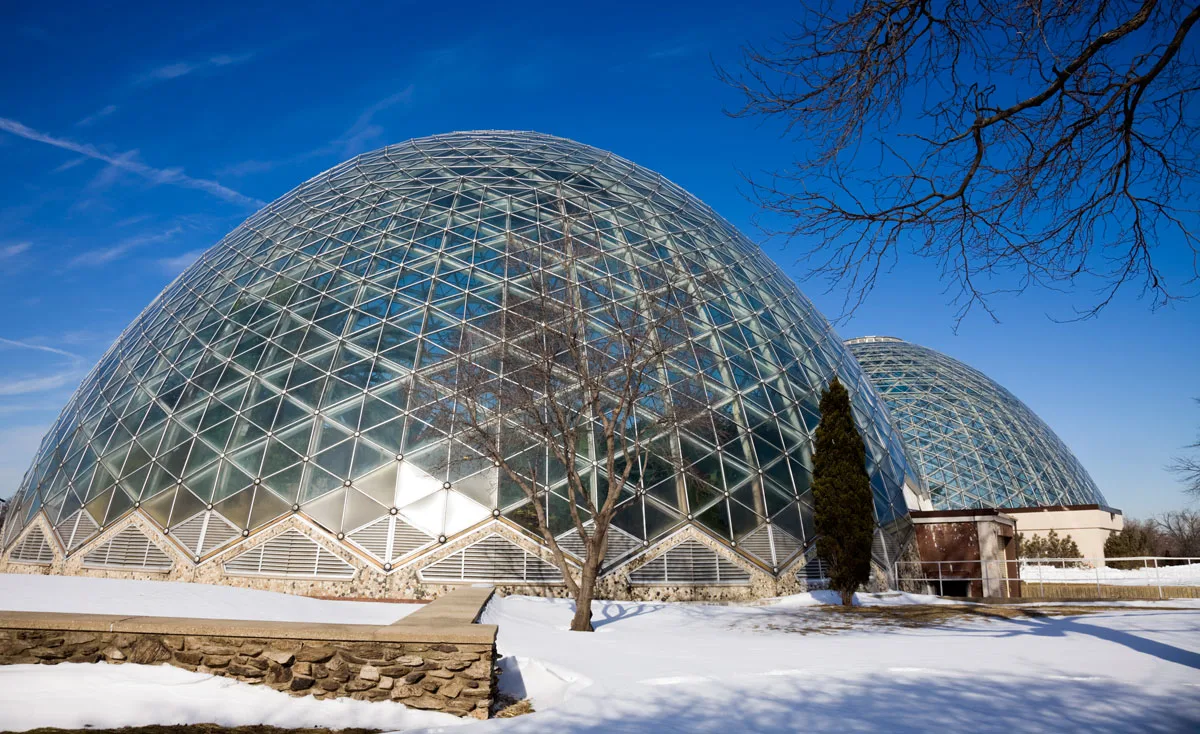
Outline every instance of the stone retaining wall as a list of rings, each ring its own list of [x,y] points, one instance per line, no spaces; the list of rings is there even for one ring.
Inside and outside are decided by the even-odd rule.
[[[443,711],[465,717],[486,718],[493,696],[492,649],[481,645],[305,641],[262,638],[166,635],[26,629],[1,629],[0,634],[0,664],[113,663],[162,664],[263,685],[295,695],[311,695],[317,698],[349,697],[369,701],[394,700],[413,708]]]
[[[480,590],[465,588],[466,604],[453,593],[443,598],[448,603],[440,609],[436,602],[390,626],[295,624],[89,615],[0,612],[0,664],[51,664],[66,663],[163,664],[265,686],[297,696],[398,702],[410,707],[486,719],[495,694],[495,626],[471,624],[491,592],[476,606]],[[471,621],[461,622],[462,614],[471,614]]]

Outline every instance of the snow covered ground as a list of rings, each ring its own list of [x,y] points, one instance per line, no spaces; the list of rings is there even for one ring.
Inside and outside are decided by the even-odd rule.
[[[597,602],[595,634],[569,633],[570,602],[528,597],[494,599],[482,621],[499,624],[503,689],[532,699],[538,713],[513,719],[468,723],[469,731],[674,734],[678,732],[877,731],[1067,732],[1078,731],[1200,732],[1200,611],[1172,608],[1177,602],[1104,610],[1081,616],[988,617],[988,607],[972,607],[977,613],[953,616],[917,628],[898,623],[894,609],[870,609],[848,614],[821,607],[832,595],[821,591],[756,605],[719,605]],[[283,726],[366,727],[408,731],[447,731],[465,723],[443,715],[414,712],[392,703],[319,702],[174,669],[100,665],[0,666],[0,730],[47,726],[107,726],[214,721],[225,725],[267,723]],[[168,614],[178,605],[164,587],[138,590],[153,607],[152,613],[120,601],[120,589],[77,585],[130,583],[56,577],[0,577],[0,608]],[[350,602],[325,602],[201,585],[171,585],[187,596],[190,615],[243,616],[277,619],[337,613],[331,620],[390,621],[375,608],[399,606]],[[865,607],[891,607],[944,601],[929,597],[888,594],[860,596]]]
[[[11,611],[64,612],[137,616],[171,616],[192,618],[388,625],[420,609],[422,605],[381,602],[355,602],[315,599],[287,594],[204,584],[157,581],[144,581],[44,575],[0,574],[0,609]]]
[[[590,636],[568,632],[570,603],[515,596],[494,601],[483,619],[500,625],[500,649],[522,673],[529,668],[525,686],[539,714],[480,724],[477,728],[510,732],[704,732],[859,731],[924,732],[937,730],[985,732],[1144,731],[1200,731],[1200,613],[1167,609],[1106,611],[1075,617],[963,618],[917,629],[885,624],[877,617],[849,614],[850,624],[829,623],[838,614],[808,606],[814,597],[803,594],[766,607],[602,602],[596,604],[597,632]]]
[[[1087,583],[1094,584],[1098,581],[1106,585],[1143,586],[1200,586],[1200,561],[1186,565],[1181,565],[1124,569],[1109,567],[1094,568],[1090,567],[1058,567],[1048,564],[1022,563],[1021,574],[1022,580],[1029,583]]]
[[[436,726],[443,729],[466,723],[450,714],[418,711],[393,702],[369,703],[345,699],[321,701],[311,698],[296,698],[268,688],[164,666],[112,665],[101,663],[92,665],[0,666],[0,731],[22,731],[39,727],[96,728],[209,722],[227,726],[263,724],[289,728],[312,727],[346,728],[351,727],[391,730]]]

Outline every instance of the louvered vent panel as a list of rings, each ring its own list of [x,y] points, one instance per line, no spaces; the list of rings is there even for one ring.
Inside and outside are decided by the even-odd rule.
[[[801,542],[789,534],[779,529],[780,528],[772,524],[771,529],[771,535],[775,553],[777,566],[782,566],[800,550],[801,546]]]
[[[773,566],[775,562],[772,555],[770,529],[768,525],[763,525],[742,539],[739,543],[740,548],[750,553],[768,565]]]
[[[226,574],[237,576],[273,576],[336,579],[350,579],[355,575],[354,567],[337,557],[303,534],[293,528],[257,547],[243,553],[223,564]]]
[[[748,571],[721,557],[713,550],[694,540],[688,540],[678,545],[630,574],[630,581],[635,584],[646,585],[740,585],[749,583],[750,575]]]
[[[828,581],[828,565],[823,559],[812,559],[803,566],[797,575],[801,578],[810,582],[824,582]]]
[[[815,543],[804,553],[804,563],[796,573],[797,578],[805,581],[812,585],[822,584],[828,582],[828,564],[817,556]]]
[[[395,529],[391,554],[394,560],[410,554],[436,539],[411,525],[398,516],[395,520]]]
[[[422,569],[420,574],[423,579],[437,581],[470,581],[524,583],[562,583],[562,575],[558,568],[521,548],[514,543],[498,535],[493,534],[472,545]]]
[[[349,534],[349,538],[356,544],[380,561],[389,561],[388,546],[391,533],[392,517],[385,517],[375,522]]]
[[[608,567],[633,551],[641,547],[641,541],[615,527],[610,526],[608,537],[608,545],[605,555],[604,566]],[[557,541],[562,549],[581,560],[585,558],[584,544],[575,528],[558,537]],[[594,524],[590,521],[584,525],[586,530],[591,531]]]
[[[884,533],[881,528],[876,528],[872,546],[872,557],[881,565],[885,568],[891,568],[894,563],[898,560],[899,549],[890,536]]]
[[[221,517],[218,513],[207,511],[199,514],[171,529],[171,534],[186,547],[195,556],[203,556],[224,545],[240,535],[239,531]]]
[[[235,539],[241,537],[241,531],[235,527],[215,512],[209,512],[199,555],[206,555]]]
[[[54,559],[53,551],[42,529],[34,527],[15,547],[10,556],[11,561],[41,565],[50,565]]]
[[[69,553],[81,546],[99,530],[99,526],[86,511],[81,509],[77,511],[57,528],[60,538]]]
[[[205,513],[201,513],[170,529],[170,534],[193,555],[199,555],[201,542],[205,524],[207,519]]]
[[[102,544],[85,555],[83,566],[91,567],[133,569],[155,571],[168,571],[174,562],[140,530],[131,526],[123,530],[110,540]]]

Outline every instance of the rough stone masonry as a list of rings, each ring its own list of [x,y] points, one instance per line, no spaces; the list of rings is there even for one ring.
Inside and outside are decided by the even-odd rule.
[[[470,589],[461,595],[453,594],[390,626],[272,623],[64,614],[0,613],[0,664],[55,664],[59,663],[164,664],[265,686],[294,695],[321,698],[347,697],[369,701],[393,700],[410,707],[486,719],[495,693],[495,626],[472,624],[492,591]]]

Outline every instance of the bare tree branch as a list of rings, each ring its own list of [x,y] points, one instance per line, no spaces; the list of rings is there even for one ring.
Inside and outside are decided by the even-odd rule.
[[[937,262],[959,308],[957,322],[976,306],[990,313],[992,296],[1037,287],[1059,289],[1084,285],[1096,290],[1075,316],[1094,317],[1126,286],[1138,287],[1154,308],[1183,296],[1198,280],[1197,212],[1192,202],[1197,170],[1200,74],[1195,41],[1200,4],[1169,0],[859,0],[850,11],[813,0],[794,31],[769,49],[746,48],[738,71],[719,70],[720,77],[744,94],[745,103],[732,116],[781,119],[785,133],[805,142],[803,154],[790,168],[750,179],[754,196],[766,214],[766,231],[798,244],[808,271],[845,290],[845,314],[851,313],[899,258],[910,254]],[[1161,248],[1189,253],[1190,273],[1168,279],[1157,259]]]
[[[503,307],[465,334],[451,367],[436,374],[428,389],[441,395],[442,424],[453,424],[453,440],[497,467],[502,481],[519,488],[533,514],[532,526],[549,550],[577,604],[572,629],[591,630],[591,601],[607,550],[609,528],[622,503],[642,489],[641,480],[652,461],[650,447],[686,422],[707,416],[707,399],[665,379],[666,356],[687,349],[685,315],[695,312],[695,276],[665,265],[641,267],[642,285],[625,298],[615,296],[615,275],[606,271],[604,254],[597,245],[575,234],[566,202],[560,200],[560,226],[541,228],[535,240],[509,235],[505,259],[508,284]],[[558,538],[572,529],[585,548],[580,567],[571,560]],[[654,461],[677,453],[658,451]]]
[[[1168,470],[1178,475],[1184,486],[1184,491],[1200,499],[1200,438],[1195,442],[1184,448],[1191,453],[1175,457],[1168,466]],[[1200,405],[1200,397],[1195,400]]]

